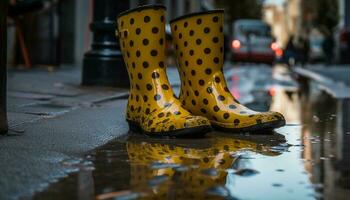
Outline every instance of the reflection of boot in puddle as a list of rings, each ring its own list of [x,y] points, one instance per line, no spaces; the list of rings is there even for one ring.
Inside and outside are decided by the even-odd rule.
[[[165,140],[154,140],[150,142],[134,141],[128,140],[127,147],[131,169],[131,180],[130,184],[132,190],[141,191],[146,193],[148,198],[155,199],[153,198],[198,199],[204,199],[208,196],[207,189],[219,186],[224,186],[227,174],[226,169],[230,169],[236,161],[238,157],[238,153],[245,150],[271,156],[278,155],[278,153],[269,150],[269,145],[260,144],[245,140],[223,137],[216,137],[214,138],[204,139],[199,143],[205,147],[197,147],[200,145],[184,145],[164,144]]]

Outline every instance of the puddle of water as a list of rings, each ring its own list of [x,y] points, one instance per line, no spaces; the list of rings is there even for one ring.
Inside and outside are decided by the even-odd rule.
[[[157,139],[131,134],[125,138],[121,138],[106,145],[89,154],[81,161],[67,161],[66,164],[75,166],[85,162],[90,166],[52,185],[45,191],[36,195],[34,199],[209,199],[347,199],[350,194],[350,126],[348,121],[350,114],[350,102],[336,102],[324,96],[298,96],[298,93],[287,93],[279,90],[273,98],[270,107],[284,113],[290,123],[286,126],[275,131],[278,133],[263,135],[252,135],[248,134],[234,135],[212,132],[207,138],[182,140],[178,139]]]
[[[299,157],[294,152],[299,153],[298,149],[303,147],[292,147],[285,143],[285,139],[282,134],[262,135],[258,136],[244,135],[236,136],[213,132],[207,138],[192,140],[166,140],[149,138],[138,135],[130,135],[126,138],[112,142],[86,156],[87,164],[93,163],[94,167],[89,173],[84,169],[80,172],[51,186],[47,191],[37,195],[36,200],[54,196],[67,198],[77,198],[87,191],[91,194],[90,198],[105,199],[152,199],[156,198],[163,199],[202,199],[251,198],[267,196],[272,192],[276,193],[276,183],[283,183],[286,189],[295,189],[299,181],[309,182],[307,176],[304,172],[302,162],[296,162],[292,157]],[[311,184],[301,186],[301,190],[307,191],[305,195],[312,194]],[[292,132],[291,136],[298,135],[293,131],[297,127],[287,127],[278,132]],[[78,165],[84,161],[65,161],[64,165]],[[289,161],[294,162],[297,167],[292,166],[294,171],[287,170],[291,168]],[[286,177],[292,177],[293,181],[286,182]],[[252,185],[260,186],[252,191]],[[277,197],[286,197],[283,192]],[[295,193],[290,195],[295,198]],[[89,189],[83,186],[89,185]],[[278,172],[276,170],[286,170]]]

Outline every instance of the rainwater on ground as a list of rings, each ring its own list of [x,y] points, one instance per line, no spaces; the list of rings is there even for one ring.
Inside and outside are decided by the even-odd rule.
[[[66,160],[61,163],[69,168],[78,169],[67,177],[58,181],[45,190],[35,195],[34,199],[121,199],[125,200],[138,199],[282,199],[346,199],[350,194],[350,127],[349,123],[350,109],[349,103],[344,100],[334,100],[318,89],[317,85],[311,82],[298,85],[294,80],[290,79],[291,75],[286,69],[279,67],[272,68],[257,67],[249,70],[242,68],[231,69],[225,72],[228,77],[228,81],[235,96],[243,95],[245,104],[259,110],[272,110],[282,112],[287,120],[287,125],[272,132],[262,132],[258,134],[243,133],[236,135],[226,133],[212,132],[204,138],[190,139],[160,139],[143,136],[136,133],[130,133],[86,154],[82,160]],[[240,93],[242,89],[249,94]],[[265,73],[266,77],[261,76]]]

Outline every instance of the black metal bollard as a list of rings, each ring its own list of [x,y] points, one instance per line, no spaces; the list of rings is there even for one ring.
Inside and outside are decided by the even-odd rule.
[[[129,80],[118,42],[115,36],[116,20],[116,16],[121,12],[129,8],[129,1],[127,0],[120,1],[112,0],[93,0],[93,21],[90,26],[90,27],[93,32],[93,42],[91,47],[92,49],[84,55],[83,67],[82,84],[87,86],[91,85],[108,86],[120,86],[125,87],[129,86]]]
[[[7,12],[7,7],[8,1],[6,0],[1,0],[0,3],[0,134],[4,134],[7,133],[8,127],[7,123],[6,102],[6,78],[7,72],[6,67],[7,45],[7,26],[6,22]]]

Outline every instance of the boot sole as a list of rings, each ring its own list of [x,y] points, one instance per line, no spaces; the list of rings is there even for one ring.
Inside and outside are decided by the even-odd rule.
[[[277,120],[275,121],[258,124],[252,126],[241,128],[227,128],[212,124],[212,127],[216,130],[224,132],[239,133],[246,132],[255,133],[259,133],[263,131],[266,132],[272,131],[274,129],[279,128],[283,126],[285,126],[286,123],[285,120]]]
[[[140,127],[138,123],[131,121],[127,120],[129,126],[129,130],[134,133],[138,133],[153,137],[182,138],[195,138],[202,137],[207,133],[212,131],[213,130],[211,126],[201,126],[189,128],[175,130],[171,131],[161,132],[151,132],[145,131]]]

